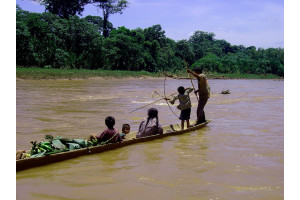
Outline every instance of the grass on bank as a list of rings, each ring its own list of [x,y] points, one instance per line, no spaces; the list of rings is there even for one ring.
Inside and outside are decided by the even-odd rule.
[[[228,74],[222,73],[210,73],[206,76],[211,79],[282,79],[284,78],[273,74],[260,74],[262,75],[256,74],[244,74],[232,73]]]
[[[150,76],[154,77],[158,77],[160,75],[158,74],[152,73],[144,71],[135,72],[127,71],[121,71],[117,70],[113,71],[107,70],[97,70],[75,69],[60,69],[34,68],[16,68],[16,77],[22,79],[31,79],[35,80],[50,79],[85,79],[93,77],[114,78],[136,77]]]
[[[152,73],[144,71],[123,71],[117,70],[113,71],[109,70],[97,70],[75,69],[63,69],[41,68],[26,68],[16,67],[16,77],[20,79],[38,80],[49,79],[86,79],[94,77],[113,78],[127,78],[132,77],[136,78],[141,77],[164,77],[164,74],[162,72],[156,73]],[[261,75],[253,74],[230,74],[212,73],[208,73],[207,76],[210,79],[281,79],[283,78],[272,74]],[[167,72],[169,76],[184,78],[189,77],[185,71],[181,71],[183,72],[171,73]]]

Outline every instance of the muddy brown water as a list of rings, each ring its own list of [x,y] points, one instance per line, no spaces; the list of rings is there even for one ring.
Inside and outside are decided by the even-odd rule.
[[[45,166],[21,171],[16,173],[16,193],[17,199],[57,199],[61,200],[80,199],[86,200],[91,199],[153,199],[174,200],[199,199],[216,200],[241,199],[270,200],[283,199],[284,183],[284,81],[272,80],[208,80],[211,86],[212,94],[205,109],[206,116],[213,121],[206,127],[200,130],[182,135],[165,138],[145,143],[137,144],[98,154],[81,157]],[[132,113],[128,113],[155,100],[151,95],[154,90],[163,96],[164,92],[164,79],[112,79],[108,80],[83,80],[17,81],[16,96],[16,149],[30,149],[32,140],[42,141],[45,135],[61,136],[73,138],[87,138],[90,133],[100,134],[105,129],[104,120],[106,116],[111,115],[116,118],[116,128],[120,130],[123,123],[130,123],[132,132],[137,129],[142,118],[146,116],[146,111],[150,106]],[[159,110],[159,120],[162,125],[180,122],[164,101],[160,101],[153,105]],[[165,84],[166,94],[175,93],[178,86],[191,87],[190,81],[168,79]],[[196,100],[195,96],[191,94],[193,105],[191,118],[195,118]],[[229,89],[231,94],[225,95],[220,92]],[[175,113],[179,114],[175,106],[171,106]]]

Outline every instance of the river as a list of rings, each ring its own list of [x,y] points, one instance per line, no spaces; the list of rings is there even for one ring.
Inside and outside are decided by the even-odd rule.
[[[144,143],[137,144],[106,152],[77,158],[41,167],[21,171],[16,173],[16,192],[17,199],[35,200],[46,199],[72,200],[107,199],[119,199],[138,200],[142,199],[185,200],[201,199],[206,200],[245,200],[249,199],[262,200],[272,200],[283,199],[284,193],[284,80],[209,80],[212,94],[205,108],[206,118],[213,120],[206,127],[197,131]],[[99,134],[106,128],[104,122],[105,117],[109,115],[114,116],[116,120],[116,128],[120,130],[123,123],[130,123],[132,131],[135,131],[151,106],[129,113],[157,99],[158,95],[151,95],[155,89],[160,95],[164,95],[164,86],[166,95],[177,92],[177,86],[191,87],[190,80],[183,80],[167,79],[164,84],[164,79],[155,78],[143,79],[114,79],[74,80],[17,81],[16,94],[16,149],[30,149],[32,140],[42,141],[47,134],[72,138],[86,138],[92,133]],[[164,100],[151,105],[159,110],[159,120],[162,125],[179,122]],[[195,113],[197,104],[195,95],[191,93],[192,103],[192,111],[191,118],[195,118]],[[230,89],[230,94],[220,94],[222,90]],[[179,116],[176,106],[172,106],[173,111]]]

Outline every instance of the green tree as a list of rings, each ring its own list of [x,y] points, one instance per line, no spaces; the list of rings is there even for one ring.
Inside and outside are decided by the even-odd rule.
[[[195,59],[197,60],[203,57],[209,52],[212,52],[207,50],[210,48],[211,48],[214,40],[215,34],[201,31],[196,31],[189,39],[191,46],[195,55]]]
[[[30,12],[22,10],[17,4],[16,21],[16,64],[21,66],[26,65],[24,66],[32,64],[34,59],[29,44],[31,37],[31,36],[26,20],[28,17],[29,13]]]
[[[231,47],[230,43],[224,40],[215,40],[213,43],[213,49],[214,49],[212,53],[213,53],[220,57],[224,56],[229,53],[233,53],[233,51]]]
[[[147,68],[146,70],[152,72],[156,72],[162,70],[166,70],[169,68],[168,63],[170,56],[174,55],[173,49],[175,46],[175,42],[171,42],[173,41],[165,36],[165,32],[162,28],[161,25],[158,24],[144,29],[145,40],[144,45],[143,44],[145,50],[144,53],[145,61]]]
[[[125,0],[93,0],[93,3],[96,3],[96,6],[102,9],[103,15],[103,35],[105,38],[109,36],[108,19],[111,14],[113,14],[117,13],[122,14],[123,12],[121,11],[127,7],[129,3]]]
[[[197,31],[187,40],[175,41],[165,36],[165,32],[159,24],[143,29],[139,28],[132,30],[122,27],[114,29],[112,24],[107,21],[107,26],[106,30],[111,33],[108,37],[104,38],[104,19],[98,16],[88,16],[82,19],[75,15],[64,18],[50,12],[38,13],[33,13],[23,10],[17,5],[16,14],[16,41],[17,65],[22,66],[30,66],[64,68],[73,68],[96,69],[101,68],[115,70],[131,70],[136,71],[145,70],[151,72],[167,71],[172,72],[185,70],[184,59],[191,65],[208,69],[206,70],[227,73],[250,73],[263,74],[270,73],[284,76],[284,49],[278,48],[271,48],[265,49],[252,46],[248,47],[241,45],[232,45],[224,40],[218,40],[214,39],[214,33],[209,33],[201,31]],[[117,3],[117,1],[97,0],[97,2],[110,3]],[[94,0],[90,2],[95,4]]]
[[[95,52],[91,51],[93,49],[99,49],[94,46],[93,42],[97,41],[97,44],[102,44],[101,40],[102,40],[100,33],[97,30],[94,25],[88,22],[84,19],[81,19],[77,16],[73,16],[69,18],[68,23],[68,27],[66,31],[67,36],[66,41],[68,41],[67,44],[67,49],[70,53],[70,57],[72,60],[72,68],[90,68],[89,64],[90,63],[85,60],[90,58],[92,54],[93,56]],[[97,66],[93,66],[94,69]],[[99,53],[99,50],[96,51]],[[99,57],[98,54],[97,57]],[[99,48],[101,47],[100,45]]]
[[[195,57],[191,47],[187,40],[178,40],[180,41],[176,42],[174,50],[175,52],[175,56],[176,56],[186,61],[188,64],[189,65],[193,64],[195,61]]]
[[[84,19],[89,22],[95,25],[96,29],[102,34],[103,34],[103,20],[102,18],[98,16],[93,16],[89,15],[84,18]],[[107,23],[107,27],[109,31],[109,32],[113,30],[113,25],[112,23],[108,21]]]
[[[44,67],[46,65],[50,65],[54,57],[56,48],[55,40],[55,36],[51,31],[50,27],[49,27],[47,22],[42,18],[43,14],[35,13],[30,13],[27,18],[26,20],[26,24],[30,33],[30,37],[29,46],[31,52],[34,59],[34,61],[32,65],[40,67]]]
[[[192,66],[192,68],[199,67],[206,70],[211,71],[223,72],[226,71],[222,68],[223,66],[221,60],[219,57],[212,53],[208,53],[207,55],[200,59],[195,62]]]
[[[107,63],[110,63],[106,67],[110,69],[129,70],[137,71],[138,70],[144,70],[145,66],[146,66],[145,61],[143,55],[144,51],[143,47],[144,37],[142,30],[138,29],[134,30],[130,30],[124,27],[119,27],[118,29],[114,29],[110,34],[110,36],[105,39],[105,48]]]
[[[154,25],[148,28],[146,28],[144,29],[145,39],[147,41],[151,41],[151,42],[155,40],[159,43],[159,45],[163,46],[165,43],[166,38],[165,33],[166,32],[162,30],[162,28],[160,24],[156,24],[158,25]]]
[[[46,10],[63,18],[69,18],[69,16],[72,16],[78,14],[80,15],[84,10],[84,6],[92,2],[90,1],[92,0],[33,0],[40,3],[44,5]]]

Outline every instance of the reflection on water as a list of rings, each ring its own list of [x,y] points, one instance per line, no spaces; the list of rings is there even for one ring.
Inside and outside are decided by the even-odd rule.
[[[23,171],[17,173],[17,199],[154,199],[283,199],[283,106],[284,96],[283,92],[284,82],[271,80],[209,80],[211,86],[212,94],[205,109],[206,114],[212,121],[208,126],[198,131],[158,140],[129,146],[95,155],[85,156],[67,161]],[[131,130],[136,130],[147,111],[148,107],[129,113],[134,110],[158,99],[151,97],[154,90],[163,95],[163,79],[113,79],[109,80],[79,80],[39,81],[17,81],[17,100],[16,143],[17,149],[29,149],[31,140],[43,140],[46,134],[75,138],[87,138],[89,134],[94,133],[99,134],[105,129],[104,120],[106,116],[111,115],[116,118],[116,128],[120,130],[123,123],[131,123]],[[163,125],[180,122],[164,101],[159,101],[153,105],[159,110],[159,120]],[[171,94],[177,91],[178,86],[190,87],[190,80],[166,80],[166,95]],[[196,97],[191,93],[193,109],[191,118],[195,119]],[[224,95],[219,93],[225,89],[230,89],[230,95]],[[179,113],[173,105],[173,110]]]

